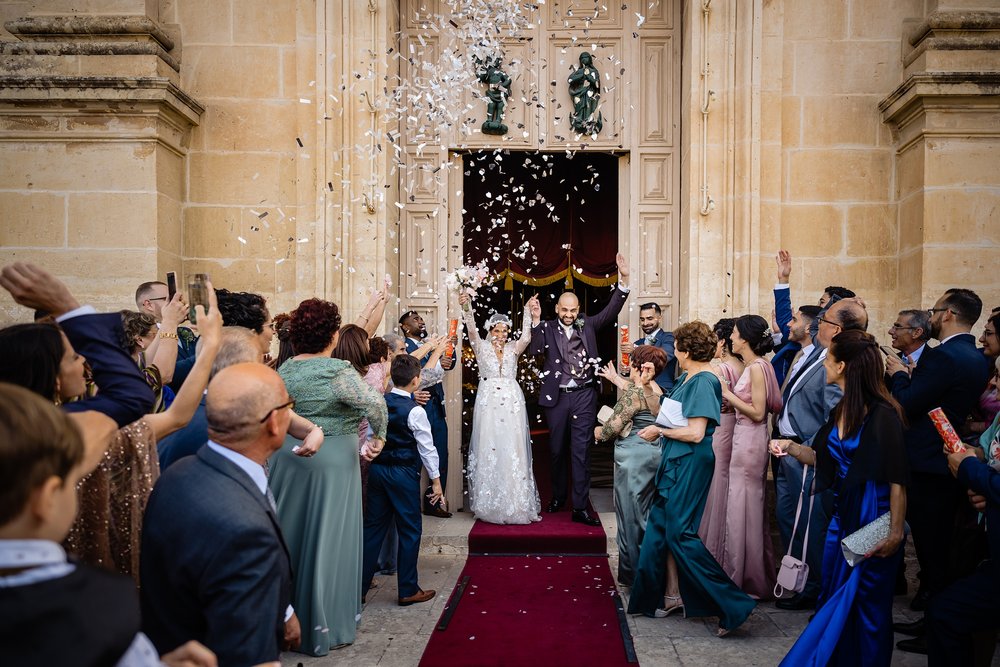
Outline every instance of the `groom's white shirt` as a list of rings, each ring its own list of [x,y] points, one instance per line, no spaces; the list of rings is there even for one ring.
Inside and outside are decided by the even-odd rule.
[[[408,417],[407,425],[417,441],[419,456],[431,480],[440,478],[438,452],[434,446],[431,428],[424,408],[418,405],[411,410]],[[409,398],[413,398],[410,394],[394,387],[390,393]]]

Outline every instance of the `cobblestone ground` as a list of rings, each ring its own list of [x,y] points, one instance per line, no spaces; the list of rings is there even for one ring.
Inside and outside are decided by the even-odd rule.
[[[472,518],[466,513],[457,513],[449,520],[425,518],[424,541],[419,563],[421,587],[437,589],[438,596],[430,603],[405,607],[396,606],[396,577],[377,577],[378,588],[369,594],[356,642],[319,659],[293,653],[286,654],[282,662],[283,667],[370,667],[410,667],[416,665],[464,565],[466,536],[472,525]],[[716,619],[701,619],[629,617],[629,623],[640,664],[644,667],[736,667],[777,665],[808,621],[809,612],[789,612],[776,609],[773,603],[762,603],[746,624],[726,638],[715,638]],[[610,538],[612,572],[616,572],[617,556],[614,552],[614,513],[610,509],[610,492],[596,489],[594,501]],[[895,651],[892,665],[900,667],[925,667],[926,657]],[[896,597],[894,613],[896,620],[913,620],[918,616],[907,608],[908,598]],[[911,546],[907,554],[908,574],[917,571]],[[468,665],[475,665],[475,655],[470,653]],[[993,662],[994,667],[1000,667],[999,655]]]

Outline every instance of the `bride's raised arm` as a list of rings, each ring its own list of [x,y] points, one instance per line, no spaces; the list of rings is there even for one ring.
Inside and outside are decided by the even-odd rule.
[[[463,315],[463,320],[466,326],[467,334],[474,351],[480,340],[479,333],[471,303],[470,296],[463,294],[459,298],[459,302],[461,306]]]
[[[515,350],[518,355],[522,353],[529,345],[531,340],[531,316],[529,307],[526,305],[523,313],[521,334],[515,344]]]

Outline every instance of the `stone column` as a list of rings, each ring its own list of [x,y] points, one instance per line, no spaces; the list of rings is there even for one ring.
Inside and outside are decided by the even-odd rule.
[[[6,21],[0,43],[0,203],[5,219],[0,228],[0,263],[25,260],[42,264],[72,284],[80,299],[105,310],[130,305],[135,285],[181,267],[181,205],[185,199],[184,158],[190,128],[197,124],[203,108],[179,87],[180,46],[173,30],[157,21],[158,3],[152,0],[54,1],[26,6],[46,10]],[[25,317],[9,300],[0,302],[0,322]]]
[[[895,178],[899,212],[899,308],[929,306],[949,287],[970,287],[983,298],[985,312],[1000,302],[1000,291],[994,269],[1000,261],[1000,103],[1000,13],[990,1],[946,2],[939,0],[923,20],[910,22],[904,26],[902,83],[879,104],[883,120],[891,128],[896,147]]]

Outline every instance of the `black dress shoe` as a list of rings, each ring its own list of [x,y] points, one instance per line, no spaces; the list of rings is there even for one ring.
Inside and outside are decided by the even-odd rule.
[[[547,513],[553,513],[557,512],[561,510],[565,504],[565,500],[552,499],[546,509]]]
[[[587,510],[583,509],[584,510],[573,510],[572,515],[572,521],[591,526],[600,526],[601,522],[598,518],[591,516]]]
[[[896,642],[896,647],[901,651],[926,655],[928,654],[926,637],[922,636]]]
[[[926,610],[929,598],[929,590],[920,587],[909,605],[911,610],[921,612]]]
[[[787,599],[780,599],[775,602],[776,608],[784,610],[795,611],[800,611],[804,610],[815,609],[817,599],[809,596],[798,595]]]
[[[893,631],[899,633],[917,637],[923,636],[926,632],[925,627],[925,621],[923,617],[913,622],[893,622]]]
[[[452,513],[445,510],[438,506],[434,506],[433,508],[423,510],[423,514],[427,516],[431,516],[446,519],[452,517]]]

